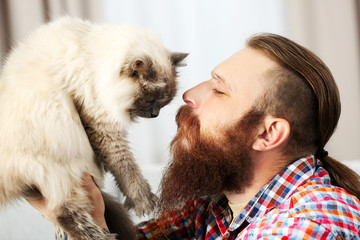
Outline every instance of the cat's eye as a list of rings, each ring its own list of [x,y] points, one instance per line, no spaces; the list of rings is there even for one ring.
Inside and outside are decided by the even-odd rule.
[[[148,97],[148,99],[147,97],[145,101],[148,103],[155,101],[154,100],[154,98],[152,97]]]

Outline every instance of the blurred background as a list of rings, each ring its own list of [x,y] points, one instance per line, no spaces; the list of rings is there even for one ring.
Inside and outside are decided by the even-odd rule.
[[[97,23],[110,24],[132,24],[155,30],[161,35],[164,43],[170,50],[188,52],[187,67],[180,69],[180,86],[178,94],[172,103],[164,108],[158,118],[141,120],[134,124],[129,131],[132,150],[142,171],[156,192],[161,175],[169,157],[169,143],[175,134],[176,128],[174,117],[179,106],[183,103],[181,97],[185,90],[209,78],[211,70],[218,64],[243,47],[247,38],[256,33],[263,32],[273,32],[292,39],[310,49],[322,58],[332,71],[339,87],[342,104],[342,113],[337,131],[326,147],[330,155],[338,159],[360,173],[360,4],[360,0],[304,0],[300,1],[290,0],[196,0],[74,0],[0,0],[0,65],[4,63],[5,58],[11,48],[23,40],[40,25],[64,15],[87,19]],[[0,240],[41,239],[54,239],[53,226],[25,202],[19,201],[10,206],[0,210]],[[106,191],[122,198],[114,186],[111,176],[106,176]],[[134,217],[135,222],[146,219]]]

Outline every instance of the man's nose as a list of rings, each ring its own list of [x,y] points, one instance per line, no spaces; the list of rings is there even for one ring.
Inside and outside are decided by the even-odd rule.
[[[195,105],[195,100],[192,96],[191,91],[193,89],[190,89],[188,90],[184,93],[182,97],[184,102],[190,107],[193,108],[195,108],[196,104]]]
[[[186,91],[183,95],[183,101],[190,107],[194,108],[198,108],[200,104],[200,101],[202,97],[204,88],[204,83],[202,83]]]

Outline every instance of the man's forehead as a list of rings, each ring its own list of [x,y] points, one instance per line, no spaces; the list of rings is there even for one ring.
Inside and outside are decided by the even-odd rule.
[[[230,85],[235,82],[248,80],[251,81],[258,79],[271,69],[279,65],[264,53],[258,50],[247,47],[237,52],[221,63],[213,69],[212,74],[216,76],[221,76],[221,78],[228,82]]]
[[[278,64],[267,55],[263,52],[249,47],[245,47],[231,56],[227,59],[218,65],[226,64],[224,65],[234,65],[238,67],[259,68],[261,68],[259,70],[273,66]]]

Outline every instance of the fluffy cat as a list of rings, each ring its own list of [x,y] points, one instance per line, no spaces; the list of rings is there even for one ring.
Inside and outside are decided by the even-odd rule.
[[[147,182],[143,177],[129,149],[126,139],[128,125],[137,117],[156,117],[159,113],[160,109],[170,102],[176,93],[176,69],[188,54],[170,52],[165,48],[155,33],[129,26],[110,26],[93,24],[86,21],[65,17],[40,27],[27,40],[12,51],[4,66],[0,82],[0,207],[18,198],[37,198],[41,193],[55,210],[57,222],[73,239],[117,239],[114,235],[105,233],[93,221],[90,214],[91,208],[89,201],[81,185],[83,173],[90,173],[98,185],[102,187],[104,169],[112,173],[120,190],[126,197],[125,205],[133,208],[138,215],[148,214],[153,210],[156,199]],[[121,205],[104,194],[106,205],[106,218],[111,215],[119,221],[110,220],[110,230],[117,232],[122,239],[134,239],[134,231],[131,221]]]

